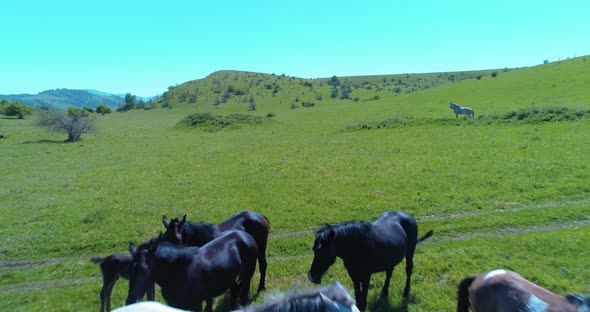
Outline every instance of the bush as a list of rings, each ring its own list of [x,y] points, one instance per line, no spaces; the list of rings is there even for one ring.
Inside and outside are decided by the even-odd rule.
[[[195,113],[186,117],[176,125],[180,127],[196,127],[203,128],[210,132],[217,131],[229,127],[237,127],[241,125],[252,125],[261,124],[263,121],[263,117],[243,114],[232,114],[224,116],[220,115],[216,115],[209,113]],[[273,112],[266,115],[272,118],[271,114],[274,116]]]
[[[491,75],[492,78],[496,78],[498,74],[498,72],[496,71],[494,72],[492,72]]]

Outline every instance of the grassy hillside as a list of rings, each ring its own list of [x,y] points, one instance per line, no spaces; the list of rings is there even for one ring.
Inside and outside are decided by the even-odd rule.
[[[376,300],[385,276],[374,274],[369,299],[372,311],[454,311],[456,284],[465,275],[497,268],[511,269],[555,292],[590,292],[590,254],[585,246],[590,236],[590,146],[586,143],[590,126],[587,118],[564,122],[526,123],[473,123],[456,120],[448,105],[451,101],[474,108],[476,116],[500,114],[523,108],[554,106],[590,110],[590,63],[581,58],[518,70],[500,71],[494,79],[489,74],[473,73],[471,78],[452,82],[442,79],[435,86],[425,87],[441,74],[423,75],[423,87],[411,93],[395,93],[394,77],[338,77],[341,85],[350,83],[352,100],[330,99],[329,79],[312,80],[239,72],[217,72],[207,78],[178,85],[157,101],[161,104],[167,100],[173,109],[136,110],[97,117],[98,134],[86,134],[80,143],[64,144],[65,136],[31,126],[35,119],[0,119],[0,158],[11,165],[0,167],[0,217],[4,225],[0,230],[0,310],[98,310],[99,269],[88,261],[90,256],[126,251],[128,242],[148,240],[162,230],[161,214],[173,217],[187,214],[190,220],[218,222],[241,210],[255,210],[267,215],[271,223],[267,285],[270,293],[297,285],[311,287],[305,276],[312,260],[313,231],[323,224],[351,220],[371,220],[385,210],[404,209],[417,217],[421,233],[433,228],[436,234],[417,249],[410,302],[404,307],[400,298],[405,278],[403,264],[395,270],[388,302]],[[235,113],[260,117],[264,123],[236,123],[218,130],[184,125],[180,121],[195,113],[226,117]],[[386,120],[393,118],[420,122],[369,130],[349,126]],[[323,282],[338,278],[347,288],[352,286],[340,260],[336,262]],[[123,303],[127,282],[118,282],[112,299],[115,306]],[[232,85],[233,92],[226,102],[213,105]],[[227,311],[227,300],[218,298],[216,311]],[[250,94],[257,109],[249,111]],[[313,102],[315,106],[303,107],[303,102]]]

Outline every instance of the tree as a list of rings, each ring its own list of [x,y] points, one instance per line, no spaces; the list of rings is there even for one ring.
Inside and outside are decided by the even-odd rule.
[[[136,96],[129,93],[128,92],[125,96],[125,102],[116,110],[122,112],[123,112],[136,108],[137,102]]]
[[[256,110],[256,105],[254,99],[255,98],[251,95],[250,97],[248,106],[249,106],[248,110],[252,111]]]
[[[340,87],[340,82],[337,76],[335,74],[330,80],[328,84],[332,86],[334,88],[338,87],[339,85]]]
[[[84,133],[95,132],[95,127],[96,115],[90,115],[82,110],[75,108],[70,108],[67,112],[50,109],[51,110],[45,110],[40,112],[40,117],[36,124],[39,126],[46,127],[53,131],[64,132],[68,134],[67,142],[75,142],[79,140],[81,135]]]
[[[33,108],[19,102],[15,101],[8,103],[6,102],[8,101],[3,100],[1,105],[2,105],[1,111],[7,116],[17,116],[18,119],[24,119],[25,114],[26,115],[31,115],[33,110]]]
[[[109,107],[104,104],[99,104],[96,109],[96,113],[98,113],[104,116],[106,114],[110,114],[112,111]]]

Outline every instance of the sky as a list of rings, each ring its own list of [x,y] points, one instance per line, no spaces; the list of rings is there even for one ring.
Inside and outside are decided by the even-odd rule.
[[[0,5],[0,94],[35,93],[55,88],[92,89],[114,93],[130,93],[141,96],[153,96],[163,93],[167,88],[190,80],[201,79],[218,70],[240,70],[307,78],[342,76],[456,71],[530,66],[590,54],[590,0],[543,1],[539,0],[449,1],[433,0],[338,1],[324,0],[224,1],[176,0],[172,1],[132,0],[73,1],[61,0],[1,0]]]

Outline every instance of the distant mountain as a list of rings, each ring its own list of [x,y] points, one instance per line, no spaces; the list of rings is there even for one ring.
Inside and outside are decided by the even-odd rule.
[[[70,107],[76,107],[80,108],[87,107],[95,108],[100,104],[104,104],[114,109],[118,107],[124,102],[124,98],[122,97],[110,94],[106,94],[102,95],[93,93],[86,90],[58,89],[53,90],[47,90],[34,95],[24,94],[0,95],[0,99],[6,99],[10,101],[17,101],[33,107],[50,106],[55,108],[64,110]]]
[[[87,91],[93,94],[101,95],[102,96],[116,96],[120,97],[124,99],[125,98],[125,94],[115,94],[101,91],[92,89],[87,89],[84,91]],[[146,102],[158,97],[159,96],[144,97],[136,95],[137,100],[142,100]]]

